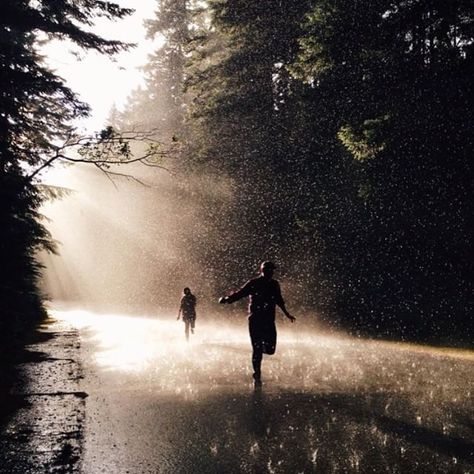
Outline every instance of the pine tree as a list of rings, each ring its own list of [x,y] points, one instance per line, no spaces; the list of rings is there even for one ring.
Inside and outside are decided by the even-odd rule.
[[[253,271],[259,259],[272,256],[277,258],[283,255],[283,242],[289,240],[293,218],[288,191],[291,185],[287,179],[292,160],[288,155],[288,123],[293,117],[288,99],[294,91],[286,66],[293,57],[296,47],[296,37],[304,2],[293,2],[291,6],[277,1],[257,2],[239,2],[216,1],[209,3],[207,27],[194,39],[191,58],[188,68],[188,90],[192,99],[190,103],[189,125],[193,160],[191,164],[220,182],[230,183],[230,198],[219,206],[208,206],[207,222],[210,235],[216,236],[217,245],[207,249],[202,259],[215,268],[221,268],[217,279],[222,282],[221,273]]]
[[[181,139],[184,133],[183,118],[185,113],[186,101],[184,94],[184,79],[185,51],[189,38],[191,1],[187,0],[173,1],[158,1],[155,17],[146,22],[147,34],[150,38],[161,38],[163,43],[154,53],[149,56],[147,64],[143,68],[146,84],[133,92],[126,104],[120,128],[125,129],[136,128],[154,130],[157,138],[166,142]]]
[[[83,49],[91,49],[106,54],[113,54],[128,47],[120,42],[104,39],[88,31],[96,17],[119,19],[132,12],[113,3],[85,0],[74,2],[50,0],[40,0],[34,3],[23,0],[7,0],[2,2],[0,20],[0,227],[1,231],[0,252],[0,308],[2,315],[1,325],[10,325],[43,315],[42,300],[36,285],[40,269],[34,254],[41,248],[52,251],[54,247],[51,237],[44,227],[38,210],[45,196],[37,177],[30,179],[36,170],[45,165],[55,151],[58,144],[72,133],[72,121],[88,114],[88,107],[79,100],[63,81],[45,66],[39,51],[39,41],[49,38],[67,39]]]

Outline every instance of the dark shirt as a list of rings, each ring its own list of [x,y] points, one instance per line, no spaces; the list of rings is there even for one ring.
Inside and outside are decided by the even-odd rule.
[[[231,303],[249,295],[249,305],[248,310],[250,319],[268,320],[275,321],[275,309],[277,305],[283,308],[285,306],[278,281],[260,276],[247,282],[242,288],[228,297],[228,302]]]
[[[184,317],[195,317],[196,313],[195,314],[196,299],[194,295],[190,294],[188,295],[184,295],[181,300],[180,307]]]

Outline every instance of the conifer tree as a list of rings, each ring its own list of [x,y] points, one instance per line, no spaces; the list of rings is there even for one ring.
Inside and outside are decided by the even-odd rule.
[[[157,138],[164,141],[177,140],[184,133],[183,125],[186,103],[184,95],[184,73],[186,49],[190,33],[190,11],[192,7],[190,0],[169,1],[165,0],[157,2],[157,9],[154,17],[146,22],[147,34],[149,38],[160,38],[163,42],[161,46],[149,56],[147,64],[143,68],[146,84],[133,91],[125,107],[122,119],[119,123],[121,129],[139,128],[150,130],[154,130]]]
[[[82,0],[71,2],[64,0],[40,0],[33,2],[22,0],[4,0],[0,8],[0,230],[1,234],[0,251],[0,311],[2,315],[1,325],[9,325],[42,315],[42,300],[36,285],[40,267],[35,258],[36,251],[43,248],[51,251],[54,247],[51,237],[44,227],[38,210],[45,196],[35,171],[44,167],[61,142],[73,133],[72,121],[88,114],[88,106],[80,101],[61,79],[45,66],[39,50],[39,41],[53,38],[70,41],[82,49],[93,50],[106,54],[113,54],[128,47],[118,41],[108,40],[88,31],[96,18],[120,19],[132,12],[112,2]]]

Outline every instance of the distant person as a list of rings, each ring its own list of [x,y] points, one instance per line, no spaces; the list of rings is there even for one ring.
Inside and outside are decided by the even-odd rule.
[[[183,295],[180,302],[180,306],[177,320],[179,320],[181,316],[185,325],[185,332],[186,340],[189,340],[189,331],[194,334],[196,315],[196,298],[191,292],[190,288],[186,287],[183,291]]]
[[[275,353],[277,336],[275,322],[275,313],[276,305],[278,305],[286,316],[292,323],[296,319],[287,310],[281,294],[280,286],[278,282],[272,278],[276,267],[271,261],[264,261],[260,267],[260,276],[249,281],[238,291],[219,299],[220,304],[232,303],[244,297],[249,296],[249,330],[253,352],[252,356],[253,376],[256,386],[261,386],[261,365],[263,354],[271,355]]]

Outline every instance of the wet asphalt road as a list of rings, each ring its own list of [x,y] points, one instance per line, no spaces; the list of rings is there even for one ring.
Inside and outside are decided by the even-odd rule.
[[[82,453],[86,394],[80,391],[82,376],[80,337],[78,331],[65,321],[49,320],[43,323],[33,332],[24,337],[25,347],[9,348],[10,363],[1,367],[14,375],[9,385],[7,372],[0,371],[0,393],[2,402],[0,408],[0,474],[79,474],[81,470],[81,462]],[[2,352],[3,363],[8,355]]]
[[[255,390],[251,382],[250,350],[244,317],[235,326],[198,321],[196,334],[189,343],[185,343],[182,324],[171,318],[137,318],[117,316],[96,316],[83,312],[56,313],[78,327],[81,338],[84,377],[81,389],[87,392],[82,471],[87,474],[102,473],[360,473],[474,473],[474,353],[377,342],[322,335],[298,325],[280,324],[277,355],[263,359],[263,389]]]

